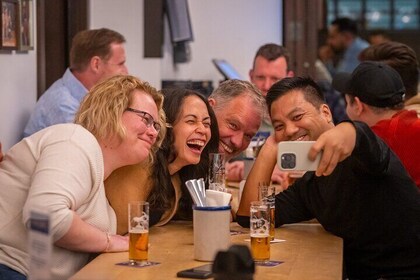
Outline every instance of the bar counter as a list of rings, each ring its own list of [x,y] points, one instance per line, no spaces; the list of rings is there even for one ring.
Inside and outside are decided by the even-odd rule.
[[[274,267],[266,267],[256,266],[255,280],[309,279],[342,279],[343,247],[342,239],[327,232],[318,223],[300,223],[298,224],[286,225],[276,229],[276,239],[284,239],[284,242],[271,244],[271,260],[284,262]],[[70,279],[74,280],[87,279],[183,279],[175,277],[178,271],[202,265],[207,262],[194,261],[193,229],[192,222],[173,221],[163,227],[154,227],[150,228],[149,247],[149,260],[161,263],[157,265],[141,268],[115,265],[128,260],[128,252],[116,253],[104,253],[100,255],[83,268]],[[235,223],[231,223],[231,230],[243,232],[240,234],[231,236],[232,244],[245,244],[250,246],[250,242],[244,240],[249,238],[249,229],[244,229]]]

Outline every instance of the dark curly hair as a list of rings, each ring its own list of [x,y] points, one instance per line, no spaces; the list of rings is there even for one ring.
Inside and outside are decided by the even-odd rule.
[[[154,185],[148,199],[151,205],[151,209],[163,212],[171,207],[172,202],[175,198],[175,192],[171,180],[171,176],[168,169],[168,165],[176,159],[177,155],[174,146],[175,137],[172,126],[176,123],[180,115],[185,98],[189,96],[197,96],[205,103],[211,120],[211,139],[203,150],[198,164],[185,166],[178,171],[181,181],[181,188],[182,194],[179,203],[177,218],[184,219],[192,219],[192,201],[189,193],[184,183],[189,179],[206,178],[208,174],[209,157],[209,153],[218,151],[219,135],[217,121],[214,113],[206,98],[198,92],[188,89],[172,88],[162,90],[164,97],[163,108],[166,114],[167,124],[167,133],[156,156],[151,175]]]

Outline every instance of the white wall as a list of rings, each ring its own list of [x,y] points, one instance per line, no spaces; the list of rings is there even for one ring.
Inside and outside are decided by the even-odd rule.
[[[35,105],[37,93],[36,68],[36,49],[23,53],[18,53],[15,51],[0,53],[0,141],[3,147],[3,151],[6,151],[21,139],[22,133],[31,112]]]
[[[256,51],[260,45],[268,42],[281,43],[282,33],[281,23],[282,1],[278,0],[188,0],[194,36],[194,42],[190,43],[192,58],[191,62],[172,65],[172,51],[169,39],[168,28],[165,28],[164,59],[143,58],[143,0],[124,0],[124,5],[121,5],[122,1],[108,0],[91,0],[91,13],[90,28],[109,27],[122,33],[127,38],[127,64],[131,73],[148,81],[153,85],[160,88],[162,79],[201,80],[213,80],[215,86],[223,77],[218,72],[211,62],[211,58],[223,58],[230,62],[238,72],[242,75],[244,79],[248,79],[248,72],[252,65],[252,61]],[[124,17],[116,16],[116,11]]]
[[[110,28],[123,34],[127,41],[126,46],[127,65],[129,73],[149,82],[156,87],[160,86],[161,75],[160,62],[160,58],[143,58],[144,51],[143,42],[144,34],[143,29],[143,0],[90,0],[90,18],[89,27],[93,29],[104,27]]]
[[[162,79],[194,79],[213,80],[214,87],[223,77],[212,64],[211,59],[216,58],[224,58],[242,75],[243,79],[248,79],[248,72],[251,67],[255,53],[261,45],[270,42],[281,43],[281,1],[275,0],[188,0],[194,37],[194,41],[190,43],[192,56],[192,60],[188,63],[182,64],[177,64],[177,69],[173,67],[171,49],[168,36],[166,36],[165,56],[162,62]]]
[[[150,82],[155,87],[160,88],[162,79],[213,80],[215,87],[222,78],[211,62],[211,58],[223,58],[229,61],[244,78],[248,80],[248,71],[252,65],[253,56],[260,45],[269,42],[281,43],[282,0],[188,0],[195,41],[191,43],[192,60],[188,63],[173,65],[172,60],[172,52],[168,34],[165,35],[164,58],[143,58],[143,0],[90,0],[90,28],[108,27],[122,33],[126,38],[127,63],[130,73]],[[27,53],[0,53],[0,140],[5,151],[20,140],[23,129],[36,102],[36,49]]]

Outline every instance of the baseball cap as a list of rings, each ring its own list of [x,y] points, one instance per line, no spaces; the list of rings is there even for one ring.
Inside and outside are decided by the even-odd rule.
[[[375,107],[391,107],[404,101],[405,88],[399,73],[391,67],[383,63],[374,61],[366,61],[359,64],[352,73],[337,73],[334,77],[332,83],[333,88],[342,93],[357,96],[362,102]]]

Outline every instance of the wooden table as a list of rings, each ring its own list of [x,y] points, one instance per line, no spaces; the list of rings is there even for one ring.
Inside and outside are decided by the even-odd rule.
[[[287,240],[283,242],[271,244],[271,260],[285,261],[276,267],[264,267],[256,266],[255,280],[282,279],[342,279],[342,262],[343,250],[342,239],[329,234],[318,224],[303,223],[284,226],[276,229],[276,238]],[[193,260],[193,231],[192,222],[179,222],[171,222],[163,227],[151,227],[150,234],[149,260],[159,262],[161,264],[144,268],[137,268],[115,265],[116,263],[128,261],[128,252],[118,253],[105,253],[100,255],[71,278],[73,280],[84,279],[182,279],[175,276],[178,271],[205,264],[206,263]],[[242,228],[235,223],[231,223],[231,228],[245,233],[231,236],[232,243],[251,245],[243,239],[249,238],[249,229]]]

